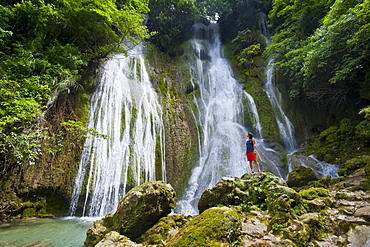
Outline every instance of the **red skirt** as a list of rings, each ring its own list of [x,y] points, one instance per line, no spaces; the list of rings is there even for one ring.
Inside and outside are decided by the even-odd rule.
[[[250,161],[257,161],[257,157],[255,152],[253,151],[251,152],[246,153],[247,160]]]

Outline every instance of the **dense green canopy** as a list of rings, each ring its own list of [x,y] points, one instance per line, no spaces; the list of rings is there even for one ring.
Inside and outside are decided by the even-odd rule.
[[[275,0],[269,16],[275,32],[272,38],[273,42],[268,48],[269,54],[275,57],[275,61],[288,77],[292,97],[302,94],[311,99],[325,103],[338,104],[358,101],[362,99],[370,100],[370,62],[369,58],[370,32],[370,1],[365,0],[326,1],[322,0]]]
[[[109,54],[122,48],[122,39],[129,39],[133,42],[149,37],[147,28],[143,24],[145,18],[144,14],[148,12],[148,2],[140,0],[121,1],[105,0],[34,0],[16,1],[0,1],[0,156],[0,162],[4,164],[1,168],[4,173],[9,163],[18,162],[23,159],[28,160],[20,153],[25,152],[32,157],[36,156],[39,146],[36,141],[42,137],[36,134],[34,125],[36,117],[47,104],[51,97],[66,88],[83,87],[78,80],[82,69],[92,60],[105,57]],[[24,142],[20,141],[23,134]]]

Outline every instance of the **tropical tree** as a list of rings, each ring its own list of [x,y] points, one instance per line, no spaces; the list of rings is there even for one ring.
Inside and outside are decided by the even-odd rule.
[[[369,13],[369,0],[327,1],[318,0],[304,1],[278,0],[274,1],[273,8],[269,15],[275,32],[272,38],[273,42],[268,48],[269,54],[275,58],[279,67],[288,78],[291,96],[295,97],[302,94],[311,99],[325,103],[335,104],[339,105],[349,101],[358,102],[362,99],[370,100],[369,87]]]
[[[200,18],[201,12],[198,4],[196,0],[151,0],[149,6],[150,10],[147,24],[148,28],[155,34],[151,37],[151,41],[159,48],[163,51],[167,51],[172,48],[190,38],[192,34],[191,29],[194,21]]]
[[[148,13],[148,2],[139,0],[121,1],[105,0],[34,0],[16,1],[0,1],[0,138],[0,174],[4,174],[14,166],[28,163],[36,158],[39,152],[30,152],[30,150],[38,150],[40,141],[48,136],[37,123],[37,117],[47,108],[54,97],[63,90],[82,90],[84,85],[79,79],[81,72],[91,61],[106,57],[111,53],[123,50],[122,40],[128,39],[135,42],[149,37],[149,32],[143,24],[145,20],[144,14]],[[24,140],[33,140],[34,146],[27,148]],[[19,157],[30,157],[23,159]]]

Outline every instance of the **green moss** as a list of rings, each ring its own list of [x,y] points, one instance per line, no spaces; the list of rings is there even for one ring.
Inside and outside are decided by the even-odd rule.
[[[37,216],[37,213],[35,208],[25,208],[27,209],[23,210],[22,215],[22,217],[33,217]]]
[[[141,243],[145,245],[154,244],[159,244],[163,239],[163,241],[167,241],[172,237],[171,232],[172,231],[176,231],[186,225],[187,222],[192,218],[191,216],[177,215],[174,215],[162,218],[159,222],[143,234],[136,242]]]
[[[365,174],[369,179],[370,171],[370,156],[368,155],[364,155],[359,157],[351,159],[345,162],[341,167],[338,172],[338,174],[342,176],[345,175],[349,175],[354,173],[357,169],[365,167]],[[367,173],[366,171],[367,168]]]
[[[260,121],[263,131],[264,138],[270,139],[277,143],[281,141],[279,130],[272,107],[267,95],[263,89],[263,85],[262,82],[253,82],[249,81],[243,86],[244,90],[248,92],[253,98],[255,102],[259,116]],[[250,120],[251,116],[244,120],[246,123],[253,124],[250,126],[255,127],[255,123],[252,122],[255,120]],[[248,114],[245,115],[248,116]],[[244,104],[247,105],[249,104]]]
[[[338,126],[331,126],[325,130],[318,134],[309,138],[306,148],[306,155],[315,154],[318,159],[326,162],[343,166],[339,173],[344,175],[347,171],[351,173],[356,167],[356,162],[352,162],[353,164],[346,163],[351,159],[368,155],[370,151],[369,143],[366,136],[359,135],[356,130],[357,122],[346,119],[343,119]]]
[[[174,238],[169,241],[170,246],[218,246],[222,244],[228,244],[230,245],[235,242],[241,233],[241,225],[239,215],[232,209],[224,207],[225,208],[212,208],[205,211],[200,215],[197,216],[179,231]]]
[[[329,195],[329,191],[327,189],[321,188],[310,188],[312,189],[304,190],[297,193],[303,198],[308,200],[312,200],[316,198],[323,197],[328,197]]]
[[[302,166],[297,166],[299,167],[295,167],[292,172],[289,173],[287,182],[288,186],[293,187],[301,187],[308,184],[308,182],[312,181],[317,180],[317,178],[313,170],[310,168]]]
[[[126,116],[124,106],[121,111],[121,122],[120,135],[120,139],[122,139],[124,134],[124,131],[126,127]]]
[[[284,229],[288,227],[293,219],[291,215],[287,213],[279,212],[281,213],[274,214],[270,221],[269,228],[269,230],[279,231]]]
[[[156,139],[155,157],[155,172],[156,180],[158,181],[162,180],[163,175],[162,172],[162,165],[164,161],[163,162],[164,157],[163,156],[163,152],[162,141],[158,135]]]

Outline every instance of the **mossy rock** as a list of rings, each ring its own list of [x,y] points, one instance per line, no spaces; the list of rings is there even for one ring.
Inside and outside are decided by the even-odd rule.
[[[313,188],[305,190],[299,192],[298,194],[303,198],[308,200],[312,200],[316,198],[323,197],[328,197],[329,195],[329,190],[328,190],[324,188]]]
[[[307,185],[310,181],[314,181],[318,179],[317,178],[313,170],[310,168],[302,166],[297,166],[299,167],[295,167],[293,171],[289,173],[287,183],[289,187],[301,187]]]
[[[288,227],[293,219],[293,217],[291,214],[282,212],[280,212],[276,214],[272,216],[272,217],[270,220],[268,230],[279,231],[284,229]]]
[[[368,163],[365,167],[365,176],[369,181],[370,179],[370,163]]]
[[[365,170],[367,178],[369,178],[370,176],[370,156],[366,155],[365,155],[355,158],[351,159],[342,164],[340,170],[339,168],[338,174],[341,176],[353,174],[356,170],[361,168],[365,166]],[[368,170],[366,173],[366,166]]]
[[[22,213],[22,217],[33,217],[37,216],[37,212],[35,208],[32,207],[24,209]]]
[[[142,243],[143,245],[147,245],[158,244],[162,241],[166,242],[172,237],[172,233],[176,232],[181,228],[187,224],[192,217],[193,216],[185,216],[181,214],[175,214],[167,217],[161,218],[159,222],[142,235],[137,241],[138,243]]]
[[[87,230],[86,235],[87,236],[84,242],[84,246],[86,247],[90,247],[94,246],[104,238],[106,234],[110,232],[110,229],[105,226],[105,217],[104,219],[95,221],[92,227],[91,227]],[[110,216],[107,217],[111,217],[111,214]]]
[[[278,186],[286,186],[286,182],[282,179],[270,173],[260,172],[261,173],[245,174],[239,179],[239,178],[222,179],[213,187],[204,191],[198,203],[198,209],[200,213],[209,208],[221,205],[260,205],[264,204],[270,188]]]
[[[267,208],[270,212],[272,215],[279,214],[280,212],[292,214],[293,214],[297,213],[293,211],[293,207],[299,206],[300,201],[301,203],[301,198],[299,194],[293,189],[285,186],[278,186],[274,187],[271,187],[268,191],[267,193],[268,197],[266,201],[267,207]]]
[[[171,185],[160,182],[148,182],[129,191],[119,204],[116,212],[112,217],[112,230],[115,230],[122,234],[134,240],[158,222],[160,218],[167,216],[176,205],[176,194]]]
[[[85,246],[93,246],[105,237],[106,234],[112,231],[115,231],[133,240],[139,237],[158,222],[160,218],[167,216],[176,205],[176,194],[171,185],[156,181],[154,182],[149,182],[139,186],[129,191],[119,204],[116,213],[108,215],[101,220],[94,222],[94,225],[88,230],[87,237],[85,241]]]
[[[235,210],[227,207],[222,207],[218,208],[211,208],[206,210],[201,214],[195,217],[190,221],[168,242],[166,246],[182,247],[183,246],[210,246],[208,247],[231,246],[237,240],[241,233],[241,228],[242,228],[239,215]]]

